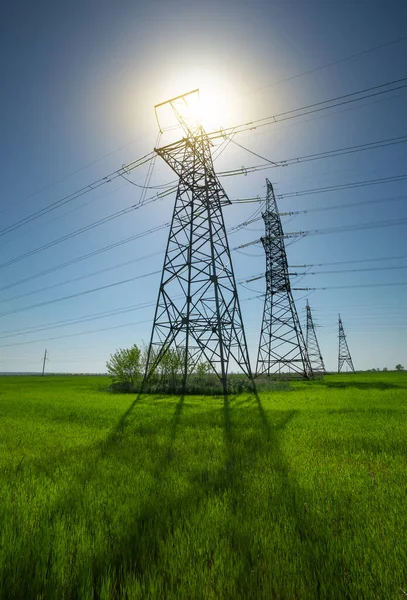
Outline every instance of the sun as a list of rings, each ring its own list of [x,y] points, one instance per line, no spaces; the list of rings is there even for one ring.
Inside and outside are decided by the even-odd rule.
[[[187,101],[186,114],[186,119],[190,120],[195,125],[202,125],[206,131],[213,131],[225,126],[225,122],[227,117],[227,112],[225,102],[221,95],[207,89],[190,96]]]
[[[169,72],[167,82],[160,93],[163,102],[173,98],[187,94],[185,100],[181,99],[176,106],[187,122],[194,128],[198,125],[202,125],[205,131],[209,132],[228,127],[240,121],[238,111],[236,111],[236,96],[239,96],[236,89],[226,80],[222,78],[214,71],[199,69],[195,68],[189,72]],[[170,111],[162,111],[160,115],[160,123],[170,123]],[[196,93],[188,94],[191,90]]]

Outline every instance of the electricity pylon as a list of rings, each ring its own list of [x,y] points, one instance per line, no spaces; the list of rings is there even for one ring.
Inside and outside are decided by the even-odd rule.
[[[170,348],[176,350],[183,359],[183,390],[190,370],[202,361],[207,362],[218,376],[226,393],[228,369],[231,363],[240,368],[248,377],[252,378],[245,334],[232,263],[221,206],[231,204],[214,171],[209,138],[201,125],[191,123],[182,113],[191,92],[155,106],[155,110],[164,105],[170,105],[184,133],[184,137],[178,141],[155,150],[177,174],[179,181],[165,256],[147,360],[145,380],[149,378]]]
[[[312,316],[311,309],[307,300],[306,307],[306,346],[312,370],[314,374],[321,373],[326,373],[323,359],[317,338]]]
[[[342,321],[340,315],[338,316],[339,332],[338,336],[339,338],[338,365],[338,373],[340,373],[345,363],[348,365],[352,372],[355,372],[351,356],[347,342],[344,330]]]
[[[312,369],[292,294],[288,271],[288,265],[284,242],[284,235],[272,184],[267,180],[266,210],[262,215],[265,225],[265,236],[261,238],[266,256],[266,290],[262,325],[259,346],[256,371],[257,375],[265,374],[270,375],[290,371],[307,378],[312,377]]]

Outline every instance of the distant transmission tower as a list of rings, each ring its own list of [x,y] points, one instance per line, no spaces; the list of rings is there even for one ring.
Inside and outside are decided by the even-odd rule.
[[[320,349],[316,334],[311,311],[308,301],[307,300],[306,307],[306,346],[312,370],[314,374],[321,373],[325,373],[325,368],[323,358]]]
[[[350,352],[348,346],[343,326],[342,321],[340,315],[338,320],[339,326],[339,341],[338,364],[338,373],[340,373],[345,363],[348,365],[352,372],[355,372]]]
[[[169,349],[175,349],[183,358],[183,389],[191,368],[203,361],[208,362],[221,381],[225,392],[227,388],[227,376],[230,365],[238,366],[248,377],[252,379],[246,340],[237,290],[223,217],[222,206],[230,202],[215,173],[211,155],[211,143],[201,124],[192,124],[183,111],[188,105],[188,97],[197,90],[156,105],[155,110],[166,105],[170,106],[184,132],[183,139],[155,150],[179,176],[179,182],[165,256],[147,361],[145,380],[149,378]]]
[[[50,359],[47,358],[47,349],[45,349],[43,360],[42,375],[43,376],[44,376],[45,368],[46,361]]]
[[[293,372],[307,378],[312,377],[311,365],[292,294],[288,271],[288,267],[281,221],[272,184],[267,180],[266,210],[262,215],[265,225],[265,236],[261,238],[266,256],[266,292],[256,371],[257,375],[265,374],[271,375],[283,372]]]

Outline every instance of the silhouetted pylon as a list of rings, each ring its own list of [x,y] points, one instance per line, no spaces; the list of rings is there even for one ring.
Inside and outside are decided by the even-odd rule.
[[[307,300],[306,307],[306,345],[311,366],[312,370],[314,374],[321,373],[325,373],[325,368],[323,359],[316,334],[315,327],[313,321],[311,309]]]
[[[266,210],[262,215],[265,225],[265,236],[261,238],[266,256],[266,291],[256,370],[257,375],[270,375],[287,372],[292,372],[307,378],[312,377],[312,370],[300,323],[291,290],[284,240],[284,235],[272,184],[267,180]]]
[[[345,363],[348,365],[352,372],[356,372],[355,371],[347,342],[340,314],[338,318],[339,332],[338,336],[339,338],[338,365],[338,373],[340,373]]]
[[[148,380],[169,349],[175,350],[183,360],[182,376],[184,389],[190,370],[202,361],[207,362],[218,376],[226,393],[228,369],[232,363],[252,379],[246,340],[236,284],[221,206],[230,202],[214,171],[211,153],[211,143],[202,125],[190,121],[183,111],[188,115],[188,98],[196,90],[156,106],[156,110],[165,105],[170,106],[184,132],[184,137],[178,141],[155,150],[177,174],[179,180],[162,273],[147,360],[145,380]]]

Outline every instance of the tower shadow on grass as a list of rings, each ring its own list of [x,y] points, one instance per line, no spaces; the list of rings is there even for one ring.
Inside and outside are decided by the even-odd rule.
[[[255,405],[261,430],[262,441],[258,441],[258,451],[253,453],[252,460],[268,456],[281,493],[269,497],[270,506],[280,506],[279,514],[287,514],[293,524],[293,531],[297,540],[296,549],[300,559],[302,573],[299,579],[308,583],[310,589],[283,590],[283,596],[281,591],[273,590],[273,582],[269,581],[270,586],[268,594],[260,597],[314,598],[319,597],[332,597],[325,583],[335,581],[339,597],[348,597],[346,577],[341,579],[346,572],[345,561],[332,556],[328,558],[329,566],[329,573],[320,570],[321,560],[321,548],[329,548],[328,532],[323,530],[316,519],[316,515],[309,511],[305,495],[290,469],[281,447],[281,441],[280,436],[295,417],[298,411],[294,410],[280,412],[279,419],[274,423],[269,421],[257,390],[253,390]],[[247,570],[239,576],[237,588],[242,590],[242,598],[250,597],[251,589],[256,583],[255,576],[250,583]],[[232,420],[229,403],[226,403],[225,429],[229,429],[229,438],[232,434]],[[248,556],[247,561],[252,573],[256,571],[255,565],[259,560],[259,554],[258,557]],[[239,463],[239,457],[228,458],[235,463]],[[277,517],[275,513],[270,515],[270,523]],[[265,514],[269,511],[269,506],[264,505]],[[275,565],[269,564],[271,574]],[[265,556],[260,562],[264,565]],[[236,485],[237,477],[232,484]]]
[[[379,390],[396,389],[402,389],[406,385],[399,385],[391,383],[375,381],[368,382],[356,381],[348,380],[350,381],[324,381],[323,379],[313,382],[317,385],[329,388],[342,389],[354,388],[362,390],[375,389]]]
[[[308,595],[283,595],[273,582],[275,567],[270,561],[271,546],[258,546],[254,536],[261,535],[263,524],[288,515],[298,542],[302,569],[301,577],[315,587],[311,591],[314,597],[322,597],[318,592],[319,576],[316,572],[320,558],[314,549],[324,545],[324,532],[315,525],[315,516],[304,513],[302,491],[291,473],[281,448],[280,436],[296,415],[296,411],[275,411],[276,418],[270,422],[259,395],[248,395],[248,406],[234,410],[232,399],[225,394],[218,419],[223,423],[225,452],[223,464],[211,472],[203,460],[187,471],[181,486],[174,480],[180,473],[174,449],[181,423],[184,419],[185,397],[180,395],[167,426],[166,441],[158,450],[159,454],[149,473],[149,484],[142,490],[136,490],[143,495],[133,516],[122,530],[109,537],[83,569],[90,569],[93,598],[102,597],[106,579],[110,577],[109,599],[126,597],[126,583],[131,581],[138,598],[158,597],[175,598],[199,597],[270,598],[313,597]],[[275,491],[269,493],[263,506],[255,505],[258,517],[245,526],[245,521],[250,519],[253,507],[246,504],[245,496],[252,471],[259,475],[259,470],[264,464],[272,471]],[[122,416],[100,448],[100,452],[81,475],[93,474],[101,457],[119,451],[123,433],[133,410],[140,399],[140,394]],[[198,536],[196,532],[201,518],[205,518],[205,507],[209,504],[228,504],[229,512],[225,528],[214,534],[210,528]],[[60,497],[48,512],[48,519],[53,520],[71,504],[74,509],[82,500],[73,489],[67,505],[65,496]],[[35,587],[29,577],[33,566],[27,563],[24,568],[27,584],[23,597],[29,599],[39,597],[58,597],[46,594],[47,590]],[[201,413],[186,417],[185,425],[202,430]],[[80,597],[80,581],[76,579],[66,597]],[[176,540],[184,539],[189,534],[190,551],[177,548]],[[183,551],[184,555],[179,561],[169,562],[167,553],[177,555]],[[217,545],[227,545],[228,551],[217,558]],[[343,565],[338,561],[333,565],[338,574],[343,570]],[[219,575],[224,565],[226,573],[223,581]],[[185,468],[190,466],[186,457]]]
[[[168,427],[168,440],[152,472],[154,483],[146,494],[146,498],[138,517],[135,521],[116,556],[111,550],[93,558],[93,564],[88,574],[77,575],[70,583],[70,588],[58,589],[58,572],[53,572],[52,557],[54,555],[53,544],[48,547],[49,556],[46,560],[47,565],[39,569],[38,554],[34,555],[30,548],[32,535],[27,532],[27,539],[22,541],[22,547],[26,549],[18,558],[19,580],[15,580],[16,568],[11,559],[3,569],[0,590],[8,598],[24,598],[28,600],[40,597],[45,599],[62,597],[77,598],[83,597],[81,590],[81,585],[85,579],[92,581],[93,589],[90,596],[98,598],[103,595],[101,585],[105,574],[112,571],[121,572],[125,565],[134,564],[143,565],[146,570],[155,553],[160,542],[160,534],[155,540],[151,533],[156,525],[158,515],[163,519],[167,513],[165,507],[160,504],[160,494],[155,494],[157,501],[152,500],[154,493],[161,488],[165,473],[173,458],[172,449],[175,442],[184,404],[183,394],[178,401]],[[75,519],[76,511],[81,515],[81,505],[85,496],[85,487],[92,478],[97,476],[98,463],[109,454],[114,454],[122,443],[122,435],[128,423],[129,418],[142,396],[140,392],[105,439],[95,446],[95,454],[83,467],[74,473],[74,486],[70,480],[70,487],[58,495],[53,503],[44,508],[44,515],[40,520],[45,526],[45,530],[53,531],[54,522],[60,520],[62,515],[70,522]],[[49,533],[46,533],[45,540],[49,544]],[[43,577],[38,579],[38,573],[43,571]]]

